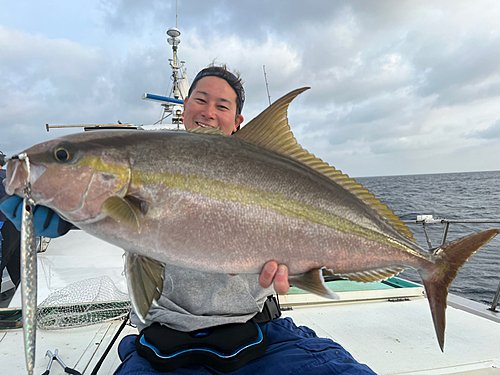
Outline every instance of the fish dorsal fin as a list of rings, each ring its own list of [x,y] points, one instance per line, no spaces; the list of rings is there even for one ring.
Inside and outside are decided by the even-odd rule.
[[[225,135],[223,129],[222,131],[219,127],[215,128],[209,127],[205,128],[197,127],[198,128],[190,129],[186,129],[187,131],[188,132],[196,134],[201,134],[218,135],[222,136]]]
[[[292,147],[292,153],[297,148],[302,149],[293,135],[288,124],[287,113],[288,107],[292,100],[296,98],[301,93],[309,89],[309,87],[305,87],[295,90],[287,94],[276,101],[232,136],[252,144],[258,147],[284,155],[288,156],[287,151]]]
[[[165,272],[163,264],[153,259],[143,256],[127,252],[125,260],[125,270],[129,294],[132,306],[142,322],[145,323],[145,319],[153,301],[158,301],[162,293],[164,276]]]
[[[140,231],[143,217],[147,212],[148,206],[146,202],[144,202],[137,198],[132,196],[126,196],[123,198],[116,196],[114,196],[107,199],[101,206],[101,212],[109,216],[120,223],[125,225],[140,234]]]
[[[336,169],[303,148],[299,144],[291,131],[288,123],[287,114],[288,107],[292,100],[300,94],[309,89],[309,87],[304,87],[293,91],[280,98],[232,136],[260,148],[271,151],[294,160],[314,170],[338,184],[369,206],[374,210],[402,235],[414,241],[412,231],[384,204],[365,188],[347,175]]]

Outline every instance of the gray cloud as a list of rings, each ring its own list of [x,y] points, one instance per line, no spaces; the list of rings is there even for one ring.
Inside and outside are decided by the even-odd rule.
[[[175,20],[175,3],[155,0],[143,0],[139,2],[132,0],[100,0],[99,9],[104,13],[104,23],[106,30],[119,33],[133,35],[135,36],[149,30],[147,26],[152,24],[152,20],[155,21],[154,24],[167,17],[171,20],[171,22]]]
[[[500,119],[493,124],[487,128],[485,129],[476,131],[468,135],[467,138],[469,138],[487,139],[487,140],[500,138]]]
[[[187,64],[189,78],[214,59],[225,62],[243,73],[247,97],[244,113],[247,122],[268,105],[262,65],[266,66],[272,101],[298,87],[311,86],[311,90],[298,97],[290,106],[290,124],[300,141],[318,155],[347,166],[351,174],[393,174],[409,168],[419,173],[452,169],[453,158],[439,156],[448,161],[442,165],[432,161],[438,149],[459,160],[462,154],[477,158],[477,165],[485,166],[481,145],[498,136],[496,103],[500,94],[500,28],[497,21],[498,4],[490,0],[454,2],[349,1],[304,3],[296,0],[268,2],[261,0],[252,2],[179,0],[179,28],[182,33],[179,55]],[[90,28],[77,31],[55,30],[58,24],[70,25],[72,21],[52,18],[53,27],[29,21],[18,15],[11,18],[27,22],[24,27],[0,26],[0,83],[3,89],[0,93],[0,126],[4,129],[0,147],[15,150],[63,133],[44,133],[43,123],[117,122],[152,123],[158,119],[161,109],[153,103],[139,100],[143,92],[164,94],[168,91],[170,50],[164,32],[175,24],[175,3],[153,0],[138,3],[130,0],[98,0],[85,5],[84,22],[73,20],[80,26],[88,24]],[[499,148],[489,141],[490,155]],[[474,160],[462,164],[474,168]]]
[[[405,88],[413,88],[420,97],[439,95],[435,105],[449,105],[466,101],[474,97],[487,97],[498,94],[499,82],[484,82],[492,75],[498,73],[500,54],[498,50],[499,40],[491,36],[488,27],[469,29],[466,34],[460,26],[468,21],[464,17],[474,20],[469,11],[472,3],[463,5],[460,12],[451,2],[386,2],[368,3],[364,1],[316,2],[314,6],[304,7],[303,2],[291,1],[241,3],[228,1],[209,2],[199,1],[180,1],[179,6],[179,22],[203,44],[213,44],[213,39],[236,36],[244,42],[250,40],[263,44],[270,36],[283,41],[300,52],[301,74],[291,79],[299,85],[312,85],[316,91],[313,95],[316,104],[358,102],[382,92],[391,92]],[[134,23],[152,13],[157,23],[167,26],[166,19],[174,20],[174,6],[166,7],[160,2],[150,0],[145,8],[150,10],[139,12],[136,3],[129,1],[107,2],[111,24],[120,30],[124,28],[135,34]],[[291,76],[275,80],[275,90],[281,91],[284,81],[290,81]],[[115,19],[120,19],[120,25],[115,25]]]

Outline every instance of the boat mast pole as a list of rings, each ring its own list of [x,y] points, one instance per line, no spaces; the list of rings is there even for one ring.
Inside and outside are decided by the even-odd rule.
[[[172,96],[176,99],[180,99],[181,93],[180,94],[179,83],[180,80],[178,75],[180,70],[184,65],[184,61],[178,61],[177,51],[180,40],[178,37],[181,35],[180,31],[176,28],[171,28],[166,32],[169,37],[167,40],[172,47],[173,55],[173,59],[169,59],[172,70],[172,82],[173,80],[172,90],[170,94]],[[164,105],[166,113],[170,109],[172,116],[172,123],[177,125],[177,129],[179,129],[182,122],[182,111],[178,109],[174,111],[169,107],[174,107],[172,106]],[[177,23],[177,14],[176,16],[176,25]],[[181,98],[182,100],[185,98]]]

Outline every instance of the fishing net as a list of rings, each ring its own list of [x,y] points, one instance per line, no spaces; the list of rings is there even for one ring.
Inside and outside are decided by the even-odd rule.
[[[106,276],[102,276],[77,282],[50,294],[38,307],[37,312],[37,325],[40,329],[49,330],[54,330],[79,327],[100,323],[111,320],[119,319],[127,315],[131,308],[128,294],[124,293],[117,289],[112,280]]]

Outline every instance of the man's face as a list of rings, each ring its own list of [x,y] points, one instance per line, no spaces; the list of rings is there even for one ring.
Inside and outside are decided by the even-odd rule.
[[[192,94],[184,100],[184,125],[187,130],[191,130],[201,126],[203,128],[207,127],[220,128],[226,134],[232,134],[243,121],[243,115],[236,115],[236,111],[237,107],[236,102],[237,97],[236,93],[230,85],[224,79],[213,76],[208,76],[199,80]]]

